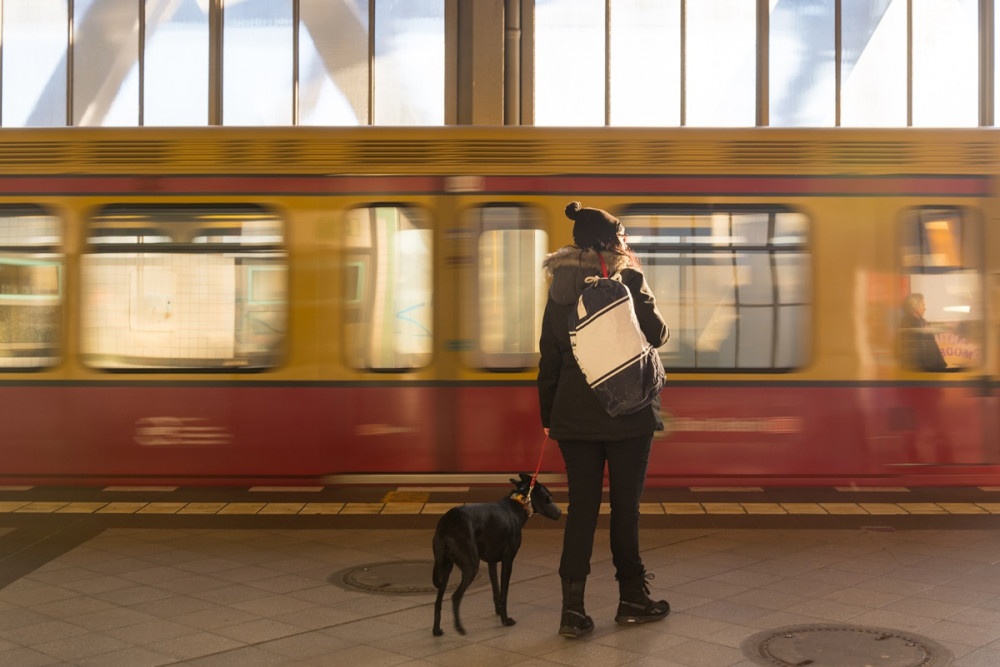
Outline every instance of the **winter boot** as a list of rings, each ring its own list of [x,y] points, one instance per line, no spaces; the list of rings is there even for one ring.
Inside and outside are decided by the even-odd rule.
[[[594,627],[592,619],[586,615],[584,607],[584,595],[586,580],[570,581],[563,578],[562,586],[563,601],[559,634],[564,637],[571,638],[577,638],[592,631]]]
[[[654,575],[640,571],[639,575],[633,578],[619,580],[620,600],[615,619],[618,624],[628,625],[646,623],[660,620],[666,617],[670,611],[670,607],[666,600],[654,601],[649,598],[649,590],[646,580],[653,579]]]

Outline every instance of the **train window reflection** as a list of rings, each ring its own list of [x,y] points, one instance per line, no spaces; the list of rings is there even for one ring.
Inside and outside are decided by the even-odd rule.
[[[907,369],[920,371],[958,371],[975,367],[982,363],[983,327],[981,281],[982,226],[979,217],[966,210],[954,208],[922,208],[906,212],[902,224],[901,255],[902,285],[898,326],[897,349],[901,364]]]
[[[60,355],[63,286],[63,257],[60,251],[61,238],[59,221],[39,208],[0,208],[0,369],[6,371],[36,369],[56,365]]]
[[[433,336],[433,294],[432,290],[433,236],[425,215],[416,208],[388,204],[353,209],[347,213],[345,247],[345,335],[347,362],[352,368],[380,371],[404,370],[426,366],[431,361]]]
[[[665,366],[676,369],[781,371],[803,366],[810,359],[811,263],[807,249],[808,219],[794,211],[762,207],[725,209],[721,208],[631,207],[620,217],[628,232],[629,244],[641,261],[661,311],[672,330],[671,340],[660,350]]]
[[[471,227],[478,230],[477,265],[478,280],[476,337],[478,358],[474,362],[481,367],[497,369],[521,369],[537,364],[538,343],[546,295],[546,281],[543,273],[539,270],[547,248],[547,234],[539,228],[541,223],[540,215],[533,209],[520,206],[488,206],[474,209],[469,214]]]
[[[81,260],[81,351],[87,364],[108,370],[255,370],[277,366],[283,350],[288,320],[287,255],[282,245],[281,220],[265,210],[248,206],[200,207],[162,205],[145,207],[113,206],[105,208],[90,220],[86,250]]]

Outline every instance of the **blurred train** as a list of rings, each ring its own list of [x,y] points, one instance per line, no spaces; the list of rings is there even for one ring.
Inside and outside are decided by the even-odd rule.
[[[558,448],[544,443],[536,400],[537,340],[548,285],[539,265],[546,254],[572,240],[563,207],[574,199],[621,217],[673,334],[660,353],[669,375],[662,402],[667,430],[656,435],[649,465],[649,485],[1000,485],[1000,138],[993,130],[699,129],[553,129],[522,127],[372,128],[0,129],[0,484],[243,484],[310,485],[387,475],[460,480],[519,471],[562,472]],[[948,364],[944,369],[901,357],[901,303],[910,292],[924,294],[930,340]]]

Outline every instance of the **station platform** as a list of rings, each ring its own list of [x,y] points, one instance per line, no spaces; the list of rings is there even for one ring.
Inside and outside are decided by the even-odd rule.
[[[996,666],[1000,657],[1000,487],[927,488],[883,487],[803,488],[709,487],[651,488],[644,494],[641,541],[653,599],[667,598],[673,610],[664,621],[631,627],[614,624],[618,598],[605,516],[597,533],[586,604],[596,631],[576,641],[559,637],[560,582],[557,572],[564,519],[530,518],[513,569],[508,608],[517,625],[504,627],[495,614],[485,565],[460,607],[467,635],[455,633],[447,599],[442,616],[443,637],[432,636],[431,540],[438,517],[455,504],[498,501],[509,488],[497,483],[469,486],[367,484],[311,487],[0,487],[0,665],[464,665],[650,665],[704,667],[767,665]],[[565,487],[541,477],[565,510]]]

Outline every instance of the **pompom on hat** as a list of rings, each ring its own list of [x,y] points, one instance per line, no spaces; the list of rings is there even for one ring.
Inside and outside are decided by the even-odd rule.
[[[568,218],[574,221],[573,232],[574,243],[581,248],[604,248],[618,243],[618,235],[624,233],[624,228],[618,219],[602,209],[582,207],[580,202],[574,201],[566,206],[565,213]]]

